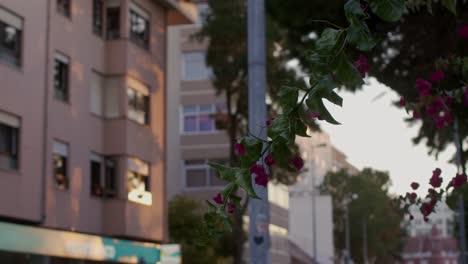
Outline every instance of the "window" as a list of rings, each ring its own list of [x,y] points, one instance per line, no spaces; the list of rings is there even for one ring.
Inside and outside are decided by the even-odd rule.
[[[21,40],[22,34],[23,22],[21,18],[15,15],[0,7],[0,59],[12,65],[19,66],[21,58],[22,38]]]
[[[117,1],[107,1],[106,18],[106,38],[110,40],[117,39],[121,38],[120,37],[120,3]]]
[[[11,169],[15,170],[18,169],[19,147],[19,135],[20,121],[17,117],[7,114],[3,112],[0,112],[0,168],[5,169]]]
[[[199,3],[198,5],[197,3],[198,17],[197,23],[200,24],[204,24],[206,20],[209,13],[209,7],[208,3]]]
[[[212,70],[206,65],[205,58],[205,52],[187,52],[183,54],[183,80],[187,81],[202,80],[207,80],[211,78],[212,74]]]
[[[208,105],[189,105],[183,106],[183,132],[187,133],[208,132],[214,132],[222,129],[222,122],[218,122],[222,116],[222,114],[226,112],[224,105],[206,104]],[[221,116],[217,116],[218,113]]]
[[[116,193],[115,176],[116,178],[116,160],[109,158],[104,158],[101,156],[92,153],[90,160],[90,174],[91,178],[90,183],[90,187],[91,195],[99,197],[106,197],[110,198],[115,197]]]
[[[141,124],[149,124],[149,97],[148,90],[138,89],[138,90],[131,88],[127,88],[128,106],[128,118]]]
[[[119,105],[119,91],[120,83],[121,79],[117,77],[106,77],[92,70],[90,81],[90,112],[96,115],[107,118],[113,118],[120,117],[121,113]]]
[[[185,160],[184,162],[185,186],[188,188],[213,187],[223,186],[227,183],[218,177],[216,170],[212,168],[208,165],[209,161],[207,160]],[[227,162],[219,161],[213,161],[222,164]]]
[[[71,0],[57,0],[57,11],[63,15],[67,17],[70,17],[71,13]]]
[[[62,190],[66,190],[69,186],[68,169],[68,162],[69,148],[67,144],[57,141],[53,141],[53,170],[55,183],[56,187]]]
[[[152,200],[149,170],[150,166],[147,162],[134,158],[132,158],[127,160],[128,171],[127,175],[128,187],[128,199],[131,201],[147,205],[152,205]]]
[[[93,32],[101,36],[103,31],[103,15],[104,5],[103,0],[93,0]]]
[[[69,58],[58,53],[55,55],[54,76],[54,93],[56,99],[61,101],[68,102],[69,98]]]
[[[150,27],[150,17],[148,13],[133,3],[130,3],[130,11],[129,16],[130,20],[129,25],[130,23],[130,33],[129,35],[131,40],[138,45],[148,49],[149,45]]]

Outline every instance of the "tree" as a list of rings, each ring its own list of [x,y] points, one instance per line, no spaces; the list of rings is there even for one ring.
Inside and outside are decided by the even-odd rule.
[[[399,253],[400,241],[402,234],[400,227],[402,219],[402,213],[392,197],[388,194],[388,189],[391,183],[388,173],[374,170],[369,168],[366,168],[356,175],[350,175],[347,171],[343,170],[333,173],[328,173],[325,177],[320,189],[322,192],[330,194],[333,202],[334,236],[336,251],[341,253],[345,246],[345,230],[343,202],[346,196],[353,194],[357,194],[357,199],[350,202],[349,207],[351,246],[351,256],[356,263],[364,263],[363,256],[363,221],[367,221],[368,260],[374,259],[374,263],[393,263],[394,257]]]
[[[227,232],[216,241],[218,242],[213,245],[197,245],[196,242],[199,236],[199,230],[203,225],[203,213],[207,209],[197,201],[181,196],[176,196],[169,204],[169,225],[170,241],[174,243],[179,243],[182,248],[182,255],[183,263],[187,263],[200,264],[198,263],[215,264],[230,263],[230,250],[232,246],[232,239],[231,234]]]

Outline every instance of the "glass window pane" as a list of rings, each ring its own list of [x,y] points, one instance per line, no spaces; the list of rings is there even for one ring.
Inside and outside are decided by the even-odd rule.
[[[204,166],[206,164],[205,160],[186,160],[185,163],[186,166]]]
[[[197,120],[196,116],[186,116],[188,117],[184,117],[184,132],[192,132],[197,131]]]
[[[189,187],[203,187],[207,185],[206,178],[206,171],[203,167],[202,169],[187,169],[186,172],[186,186]]]
[[[208,105],[201,105],[199,106],[200,112],[205,113],[212,113],[213,111],[213,106],[210,104],[206,104]]]
[[[120,37],[120,7],[108,7],[106,13],[106,19],[107,23],[106,28],[107,26],[106,34],[106,38],[111,40],[114,39],[119,39]]]
[[[91,193],[92,195],[101,197],[103,194],[103,190],[101,180],[101,174],[102,166],[101,162],[99,162],[92,160],[90,163],[91,184],[90,189],[91,187]]]
[[[68,188],[67,164],[67,158],[58,154],[54,154],[53,156],[53,160],[54,176],[56,185],[58,188],[63,190]]]
[[[197,105],[187,105],[183,106],[183,113],[185,114],[192,113],[196,113],[197,111]]]
[[[214,168],[209,168],[210,174],[210,186],[223,186],[227,184],[227,182],[223,180],[218,177],[218,173],[217,170],[213,169]]]
[[[215,129],[214,119],[209,115],[200,115],[199,120],[199,130],[202,131],[214,131]]]

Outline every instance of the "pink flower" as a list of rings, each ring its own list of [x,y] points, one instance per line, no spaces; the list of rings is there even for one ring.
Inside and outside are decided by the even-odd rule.
[[[360,73],[362,78],[364,78],[367,72],[368,73],[370,69],[370,67],[369,63],[366,57],[362,54],[360,54],[358,58],[354,63],[354,65],[356,68]]]
[[[234,147],[235,149],[235,151],[238,156],[242,156],[245,155],[245,147],[244,145],[240,143],[236,143]]]
[[[312,119],[317,119],[322,120],[320,116],[317,112],[311,112],[310,116],[311,116]]]
[[[417,190],[419,186],[419,184],[415,182],[412,182],[414,183],[410,183],[412,184],[410,185],[413,190]]]
[[[414,120],[422,118],[421,117],[421,116],[419,112],[415,110],[413,112],[413,118]]]
[[[454,188],[458,188],[460,187],[467,182],[467,175],[463,173],[464,174],[458,174],[452,179],[451,184]]]
[[[268,128],[271,124],[273,120],[274,122],[275,118],[275,117],[272,118],[266,121],[266,125]]]
[[[221,193],[218,193],[214,198],[213,196],[213,200],[218,204],[222,204],[223,202]]]
[[[275,164],[275,161],[273,157],[272,153],[269,153],[264,159],[265,164],[268,164],[266,165],[271,166]]]
[[[424,216],[425,217],[429,216],[432,213],[433,209],[433,205],[430,203],[424,203],[421,207],[421,211]]]
[[[418,89],[420,96],[430,96],[430,90],[432,87],[432,83],[424,79],[420,78],[419,77],[416,81],[416,88]]]
[[[430,75],[430,79],[434,82],[438,82],[442,81],[445,77],[445,75],[443,71],[439,70],[436,71],[431,73]]]
[[[234,203],[230,202],[227,204],[227,210],[229,214],[233,214],[235,210],[235,206]]]
[[[302,169],[304,165],[304,163],[303,159],[299,156],[296,156],[292,158],[291,163],[296,170],[298,170],[298,171]]]
[[[402,107],[406,106],[407,102],[403,97],[401,98],[400,99],[398,103],[398,105]]]
[[[258,185],[265,187],[267,186],[268,182],[269,175],[265,172],[265,167],[259,164],[253,164],[250,169],[250,173],[256,175],[255,179],[255,183]]]
[[[441,174],[441,170],[438,168],[436,168],[433,172],[433,174],[429,182],[432,187],[437,188],[441,186],[443,180],[440,176]]]
[[[427,115],[432,117],[436,116],[442,111],[444,107],[441,97],[437,96],[436,96],[432,102],[430,103],[426,109],[426,113]]]
[[[447,105],[447,106],[451,106],[455,101],[456,100],[452,97],[447,95],[443,97],[444,100]]]
[[[458,33],[461,38],[468,38],[468,25],[464,25],[460,27]]]

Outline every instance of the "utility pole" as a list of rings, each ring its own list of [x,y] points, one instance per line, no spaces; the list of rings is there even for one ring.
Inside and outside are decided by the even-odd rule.
[[[458,198],[458,217],[460,229],[459,227],[460,252],[460,264],[466,264],[466,244],[465,227],[464,204],[464,198],[462,192]],[[456,147],[456,153],[457,173],[465,173],[463,170],[461,155],[462,151],[461,140],[460,142],[459,131],[458,118],[459,117],[455,116],[453,125],[454,133],[454,139]]]
[[[266,139],[266,131],[260,127],[265,126],[266,116],[266,106],[265,102],[266,94],[266,61],[265,20],[265,5],[264,0],[248,0],[248,99],[249,116],[248,123],[249,131],[261,138]],[[251,264],[269,264],[270,262],[269,246],[270,248],[269,226],[270,218],[269,212],[268,189],[259,185],[253,184],[256,193],[261,199],[251,199],[249,203],[248,214],[249,212],[249,256]]]
[[[312,218],[313,224],[312,228],[313,236],[313,254],[314,260],[318,262],[317,249],[317,243],[316,224],[317,226],[316,219],[317,219],[316,214],[316,183],[315,172],[312,168],[311,170],[311,174],[312,190],[311,194],[312,198]],[[312,163],[314,162],[313,160]]]
[[[349,202],[345,201],[345,264],[350,264],[351,255],[350,252],[350,235],[349,216],[348,203]]]
[[[368,253],[367,232],[367,221],[365,217],[363,219],[363,258],[364,264],[368,264]]]

